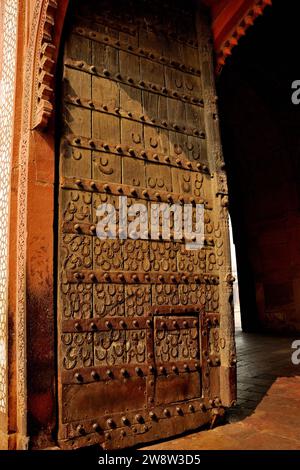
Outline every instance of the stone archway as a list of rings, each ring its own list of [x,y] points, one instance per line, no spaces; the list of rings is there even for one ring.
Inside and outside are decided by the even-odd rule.
[[[62,32],[69,0],[37,0],[33,2],[20,2],[18,50],[18,63],[17,80],[24,85],[18,89],[15,106],[16,112],[16,120],[14,134],[14,150],[11,203],[10,256],[9,287],[10,329],[9,360],[11,365],[9,391],[11,399],[10,420],[8,427],[10,438],[10,447],[24,448],[28,447],[28,426],[38,436],[31,444],[40,447],[53,446],[52,433],[56,426],[56,394],[55,375],[56,371],[54,347],[55,337],[55,323],[53,317],[55,297],[53,255],[53,237],[55,185],[54,96],[55,73]],[[40,374],[32,374],[32,370],[38,370]],[[210,111],[214,113],[214,106],[212,102]],[[220,149],[216,147],[214,152],[219,153]],[[262,6],[270,2],[263,0]]]
[[[14,398],[10,412],[13,417],[9,431],[12,435],[10,446],[23,449],[28,447],[28,418],[37,413],[39,426],[47,428],[46,434],[51,442],[51,429],[55,427],[55,374],[53,309],[53,230],[54,176],[55,155],[53,111],[55,68],[68,0],[37,0],[33,8],[27,5],[20,5],[20,15],[31,19],[23,23],[21,18],[19,28],[19,46],[18,76],[24,75],[24,85],[17,100],[22,119],[16,137],[19,141],[19,154],[15,161],[18,169],[13,176],[11,206],[16,212],[11,222],[10,275],[10,296],[11,314],[10,323],[15,326],[15,336],[10,345],[11,359],[16,365],[11,372],[10,393]],[[37,369],[46,373],[42,382],[28,375],[28,364],[33,367],[36,360],[42,362],[36,365]],[[41,315],[40,322],[46,332],[45,341],[36,342],[37,336],[33,333],[39,322],[38,315]],[[26,32],[29,37],[24,61],[22,55]],[[48,125],[47,132],[42,131]]]

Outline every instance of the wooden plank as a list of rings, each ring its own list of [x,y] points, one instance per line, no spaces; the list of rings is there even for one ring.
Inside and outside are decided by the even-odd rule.
[[[121,182],[121,159],[119,155],[112,154],[105,152],[95,152],[95,150],[92,154],[92,168],[93,166],[92,178],[95,180],[111,182]]]
[[[93,65],[101,70],[106,69],[112,74],[115,74],[119,72],[119,53],[118,49],[112,47],[101,43],[100,42],[92,41],[91,52],[92,50],[91,56],[91,60],[87,62]]]

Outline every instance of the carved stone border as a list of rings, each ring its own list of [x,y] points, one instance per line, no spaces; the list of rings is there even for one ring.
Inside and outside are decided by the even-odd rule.
[[[26,54],[24,66],[24,79],[21,133],[19,154],[18,207],[17,218],[18,222],[17,235],[17,269],[16,292],[17,316],[16,320],[17,366],[17,406],[18,436],[16,447],[20,449],[27,449],[29,440],[27,430],[27,363],[26,302],[27,232],[28,169],[28,165],[30,154],[30,149],[33,137],[31,132],[32,128],[41,129],[46,126],[53,109],[51,102],[53,98],[53,88],[45,101],[47,88],[45,87],[49,73],[49,66],[54,71],[55,60],[50,55],[57,50],[60,41],[61,27],[58,34],[55,33],[54,14],[55,9],[61,10],[61,16],[60,23],[63,23],[69,0],[36,0],[33,8],[29,39],[26,48]],[[54,135],[53,138],[53,145],[50,150],[53,154],[53,166],[54,164]]]
[[[19,436],[17,444],[17,449],[26,449],[28,445],[26,416],[27,408],[27,397],[26,344],[26,242],[27,200],[28,165],[30,132],[30,121],[31,91],[32,65],[35,55],[35,45],[37,32],[39,23],[45,15],[45,8],[46,2],[42,0],[37,0],[34,8],[31,33],[29,40],[25,65],[25,74],[23,104],[22,129],[22,136],[20,144],[19,164],[18,213],[18,225],[17,264],[18,268],[17,281],[17,362],[18,377],[17,386],[18,408],[18,426]]]
[[[216,72],[219,74],[225,64],[227,57],[232,54],[232,49],[237,45],[240,38],[245,35],[248,28],[254,24],[255,19],[263,14],[265,8],[272,5],[272,0],[256,0],[254,3],[239,20],[231,31],[227,36],[226,40],[222,43],[216,52],[217,54],[217,68]]]
[[[56,14],[58,6],[58,0],[47,0],[43,2],[36,41],[34,59],[33,101],[32,104],[32,129],[44,129],[47,125],[53,111],[54,83],[54,76],[56,53],[56,46],[54,43],[54,34]]]

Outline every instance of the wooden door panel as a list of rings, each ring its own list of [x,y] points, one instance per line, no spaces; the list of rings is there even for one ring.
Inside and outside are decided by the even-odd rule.
[[[62,142],[60,156],[61,154],[61,165],[63,174],[67,177],[78,177],[91,178],[91,151],[84,149],[79,149],[73,148]]]
[[[153,124],[157,123],[159,125],[164,121],[168,121],[168,102],[167,98],[159,94],[153,93],[147,91],[143,91],[143,98],[142,96],[143,104],[143,109],[144,115],[147,120],[154,120]]]
[[[105,113],[99,113],[95,111],[92,114],[92,119],[93,137],[109,142],[120,142],[120,119],[113,115]]]
[[[120,106],[119,87],[115,81],[100,77],[96,77],[92,76],[92,99],[101,105],[105,105],[111,110],[112,110]],[[99,120],[97,116],[94,116],[95,121]],[[83,94],[79,96],[84,96]]]
[[[141,67],[141,75],[143,78],[147,78],[147,80],[150,84],[154,85],[161,86],[161,87],[165,85],[164,76],[164,66],[153,61],[145,60],[145,59],[141,61],[140,69]]]
[[[103,284],[99,283],[94,286],[93,295],[94,303],[93,307],[94,313],[97,318],[103,318],[113,316],[125,316],[125,286],[121,284]]]
[[[174,375],[169,377],[161,376],[158,379],[156,387],[156,405],[164,405],[172,403],[178,403],[197,398],[201,396],[200,380],[200,376],[198,372],[192,372],[179,375]],[[168,390],[168,393],[165,391]]]
[[[198,328],[198,316],[196,312],[194,316],[186,316],[182,317],[178,315],[166,316],[159,316],[159,306],[157,310],[154,323],[154,350],[159,372],[157,379],[155,391],[155,402],[159,405],[163,404],[183,401],[201,397],[200,356],[200,348]],[[169,298],[165,305],[170,306],[172,303]],[[171,366],[172,373],[169,375],[167,369]],[[167,289],[168,295],[172,293],[172,289]]]
[[[171,58],[175,61],[179,62],[180,64],[183,60],[183,49],[181,44],[179,44],[173,40],[169,37],[164,37],[163,41],[162,42],[162,54],[166,57]]]
[[[168,89],[172,89],[177,91],[180,92],[186,92],[185,88],[184,86],[186,77],[185,73],[178,70],[170,67],[166,67],[165,74],[166,86]]]
[[[199,71],[200,67],[199,60],[199,56],[198,49],[195,47],[191,47],[184,45],[182,48],[182,58],[183,62],[188,64],[192,66],[195,70],[196,72]]]
[[[61,242],[61,263],[65,271],[70,270],[83,269],[88,269],[92,267],[92,240],[90,236],[77,235],[65,233],[62,237]],[[66,282],[68,284],[65,278],[67,277],[64,271],[62,274],[62,283]]]
[[[202,86],[200,77],[196,75],[192,74],[188,74],[184,76],[183,84],[185,92],[190,94],[194,96],[202,97]]]
[[[119,71],[121,75],[125,80],[132,79],[135,81],[133,82],[137,82],[141,79],[140,62],[140,57],[137,55],[130,53],[129,53],[122,50],[119,53],[119,58],[120,64]]]
[[[118,239],[114,240],[110,239],[105,240],[101,240],[95,237],[93,239],[93,253],[94,269],[100,269],[106,272],[113,271],[121,271],[124,267],[124,260],[122,250],[123,245],[122,241]]]
[[[146,175],[147,187],[154,190],[163,191],[172,191],[172,185],[171,172],[170,168],[166,165],[157,166],[157,165],[150,163],[146,164]]]
[[[118,183],[121,179],[121,158],[117,155],[111,154],[109,155],[105,152],[93,152],[92,156],[93,168],[92,175],[94,179],[96,179],[107,182],[113,182]]]
[[[92,89],[91,84],[91,78],[89,74],[82,73],[81,71],[70,68],[65,68],[65,92],[66,96],[77,97],[82,97],[88,100],[91,99],[91,93]]]
[[[92,194],[92,223],[93,225],[97,224],[97,223],[99,219],[97,216],[97,210],[100,204],[109,204],[113,206],[115,210],[116,220],[117,224],[118,222],[118,213],[119,215],[118,206],[118,197],[110,194],[100,194],[94,193],[96,194]],[[94,181],[95,177],[93,180]]]
[[[162,53],[162,43],[159,38],[155,33],[148,30],[147,31],[147,27],[143,27],[143,23],[139,29],[139,47],[143,49],[143,48],[147,50],[152,50],[156,52],[158,54]]]
[[[121,126],[121,143],[129,147],[129,148],[134,147],[137,145],[143,145],[143,124],[140,123],[133,120],[127,119],[122,119]]]
[[[122,83],[120,86],[120,106],[123,111],[127,114],[129,118],[131,114],[135,117],[139,119],[143,112],[142,109],[142,91],[129,85]]]
[[[88,63],[91,61],[92,53],[92,43],[90,39],[82,37],[76,34],[72,34],[70,41],[66,42],[65,47],[65,52],[66,56],[72,59],[80,61],[84,61]]]
[[[91,223],[91,217],[92,211],[91,203],[92,199],[91,194],[78,191],[62,191],[62,206],[61,208],[64,215],[64,220],[67,224],[69,222],[76,223]]]
[[[212,59],[207,57],[210,46],[206,18],[201,9],[197,10],[193,2],[132,1],[74,0],[66,33],[62,94],[63,123],[60,136],[58,254],[58,312],[57,316],[59,421],[58,426],[58,443],[63,448],[74,448],[98,443],[104,448],[120,448],[186,431],[209,421],[214,413],[219,413],[221,388],[228,383],[219,377],[233,377],[234,367],[228,360],[228,336],[221,327],[223,311],[230,292],[226,210],[226,182],[216,173],[215,162],[219,147],[216,126],[216,110],[213,105],[214,89],[208,66]],[[200,250],[188,250],[185,239],[174,239],[174,226],[180,216],[171,217],[169,241],[151,231],[152,203],[165,203],[159,225],[160,231],[172,204],[204,204],[205,243]],[[119,237],[120,207],[119,196],[127,196],[127,211],[132,204],[142,204],[148,211],[141,221],[140,238]],[[97,209],[103,203],[110,204],[115,217],[111,237],[103,239],[97,237]],[[128,223],[134,222],[134,216],[128,216]],[[208,105],[202,98],[209,97]]]
[[[122,164],[123,176],[122,183],[134,186],[141,187],[145,187],[146,183],[146,179],[145,162],[136,160],[132,158],[124,157],[122,160]]]
[[[185,146],[188,157],[187,158],[191,161],[204,164],[207,168],[208,163],[207,154],[207,147],[206,143],[204,139],[199,139],[195,137],[191,136],[188,136]]]
[[[169,132],[162,129],[149,126],[144,126],[144,134],[145,148],[149,149],[153,154],[169,155]]]
[[[187,122],[186,113],[186,107],[185,103],[179,100],[173,99],[169,99],[168,102],[168,118],[167,116],[168,121],[173,127],[177,126],[177,125],[181,127],[185,126]]]
[[[105,69],[110,71],[113,75],[119,72],[119,53],[118,49],[104,43],[99,42],[95,41],[92,41],[91,52],[91,59],[86,62],[92,64],[97,68],[102,71]],[[108,34],[113,37],[112,31]]]
[[[130,317],[135,316],[140,316],[145,315],[149,312],[151,305],[151,286],[147,285],[125,285],[125,306],[126,316]]]
[[[83,387],[79,385],[70,385],[65,388],[63,395],[63,400],[71,405],[64,412],[63,420],[65,423],[77,421],[82,422],[91,419],[98,420],[105,417],[107,411],[110,410],[110,415],[123,411],[127,408],[133,410],[138,410],[143,407],[145,399],[145,395],[146,386],[144,378],[136,378],[126,382],[119,380],[117,388],[115,383],[111,381],[101,381],[92,383],[88,383]],[[104,422],[103,429],[109,429],[110,425],[107,421],[113,418],[107,418]]]
[[[64,111],[65,125],[66,133],[68,134],[81,135],[79,136],[90,138],[91,136],[91,111],[70,104],[66,104]]]
[[[187,125],[190,127],[193,127],[193,123],[197,122],[199,125],[200,129],[204,129],[204,122],[203,111],[202,107],[198,106],[189,103],[185,103],[185,113]]]

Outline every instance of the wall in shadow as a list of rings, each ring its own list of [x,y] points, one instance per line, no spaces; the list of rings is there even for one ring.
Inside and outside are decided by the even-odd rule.
[[[220,99],[220,117],[224,151],[228,174],[234,240],[236,245],[243,330],[248,331],[270,330],[285,331],[300,331],[300,170],[300,132],[300,107],[291,103],[291,82],[299,78],[297,71],[299,64],[297,57],[299,5],[291,0],[284,1],[274,0],[272,8],[267,8],[263,17],[259,18],[234,51],[218,80],[218,91]]]

